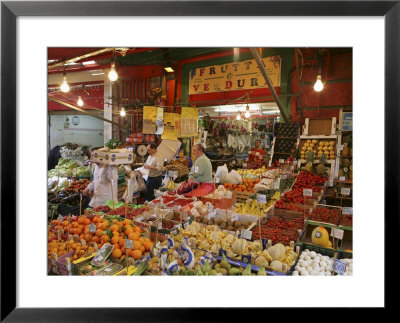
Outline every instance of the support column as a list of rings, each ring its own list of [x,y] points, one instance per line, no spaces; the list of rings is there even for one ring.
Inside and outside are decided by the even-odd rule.
[[[109,120],[113,120],[112,113],[112,104],[109,105],[105,102],[112,103],[112,83],[106,77],[104,84],[104,118]],[[111,139],[112,139],[112,127],[113,125],[107,122],[104,122],[104,144]]]

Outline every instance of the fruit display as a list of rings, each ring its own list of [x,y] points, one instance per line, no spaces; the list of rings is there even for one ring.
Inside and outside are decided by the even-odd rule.
[[[89,179],[81,179],[83,180],[72,181],[68,187],[64,188],[65,191],[70,192],[80,192],[84,190],[90,183]]]
[[[327,276],[336,275],[336,273],[332,270],[335,259],[330,257],[314,251],[310,251],[309,249],[304,249],[301,253],[294,269],[295,269],[292,273],[293,276]],[[346,264],[345,273],[344,271],[343,275],[352,275],[353,263],[352,259],[346,258],[344,259],[339,259]]]
[[[289,156],[291,155],[295,148],[297,143],[297,139],[296,138],[292,139],[286,138],[277,138],[275,139],[274,150],[274,155],[280,154],[287,155],[283,158],[285,159]]]
[[[338,226],[341,221],[342,215],[341,209],[337,207],[330,207],[318,205],[316,208],[314,208],[309,218],[309,220],[321,222],[334,224]]]
[[[307,152],[313,152],[316,159],[320,159],[323,153],[326,157],[326,159],[331,160],[335,159],[336,155],[336,144],[335,140],[323,139],[302,139],[300,143],[300,159],[307,159]]]
[[[260,179],[261,176],[260,175],[266,171],[266,167],[264,166],[260,167],[262,168],[254,169],[238,169],[237,172],[241,175],[243,180],[256,180]]]
[[[235,184],[225,183],[224,186],[227,190],[235,191],[240,192],[254,193],[255,191],[255,186],[259,183],[260,179],[255,180],[251,180],[243,179],[243,183],[241,184]]]
[[[279,191],[274,191],[271,190],[267,191],[259,192],[266,196],[266,203],[259,203],[254,199],[248,199],[242,203],[236,203],[234,207],[235,212],[240,214],[257,216],[264,216],[265,212],[270,206],[274,204],[277,199],[279,199],[280,195]]]

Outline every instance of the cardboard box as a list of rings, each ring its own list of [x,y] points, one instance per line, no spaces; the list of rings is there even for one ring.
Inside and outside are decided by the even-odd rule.
[[[94,162],[110,165],[131,164],[133,163],[133,152],[131,151],[124,153],[104,152],[99,150],[95,150],[93,158]]]

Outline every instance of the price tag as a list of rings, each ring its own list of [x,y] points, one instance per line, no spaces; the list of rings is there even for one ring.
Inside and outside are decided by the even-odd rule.
[[[343,145],[339,145],[337,146],[338,150],[338,151],[342,151],[344,147]]]
[[[344,195],[350,195],[350,193],[351,189],[349,188],[341,188],[341,194]]]
[[[274,190],[279,190],[280,185],[280,181],[276,181],[275,183],[274,181]]]
[[[251,255],[242,255],[241,261],[243,262],[241,263],[248,264],[249,264],[251,260]]]
[[[96,225],[92,223],[90,224],[89,225],[89,232],[94,233],[96,232]]]
[[[282,164],[284,164],[284,159],[279,159],[279,163]]]
[[[287,175],[286,174],[282,174],[281,177],[281,179],[287,179]]]
[[[178,233],[178,228],[176,227],[172,229],[171,229],[170,233],[173,235],[177,235]]]
[[[157,229],[162,229],[162,222],[159,222],[157,227],[159,228]]]
[[[257,202],[261,204],[265,204],[266,202],[266,195],[261,194],[257,194],[256,196]]]
[[[312,197],[313,190],[311,189],[303,189],[303,196]]]
[[[58,216],[58,221],[61,222],[63,221],[63,216],[61,215]]]
[[[293,165],[297,165],[298,164],[297,160],[294,160],[293,163]]]
[[[168,171],[168,176],[175,179],[178,177],[178,171]]]
[[[220,181],[219,177],[216,177],[215,179],[215,183],[219,183]]]
[[[342,240],[343,238],[344,230],[339,229],[335,228],[332,228],[331,232],[331,236],[333,236],[337,239]]]
[[[343,176],[341,176],[340,179],[340,181],[345,181],[345,177]]]
[[[125,239],[124,245],[126,249],[133,249],[133,240]]]
[[[333,270],[337,273],[341,275],[345,272],[346,266],[347,265],[343,262],[337,259],[335,260],[337,261],[333,261],[331,265],[331,271]],[[332,267],[335,265],[335,268]]]
[[[342,214],[347,215],[352,215],[352,207],[343,207],[342,210]]]
[[[252,235],[252,231],[247,231],[249,230],[242,229],[241,232],[241,238],[248,239],[246,240],[251,240]]]

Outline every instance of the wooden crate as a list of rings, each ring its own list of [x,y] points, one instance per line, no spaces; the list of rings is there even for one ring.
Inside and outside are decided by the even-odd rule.
[[[251,197],[254,193],[245,192],[235,191],[236,197],[236,203],[240,203],[244,202]]]

